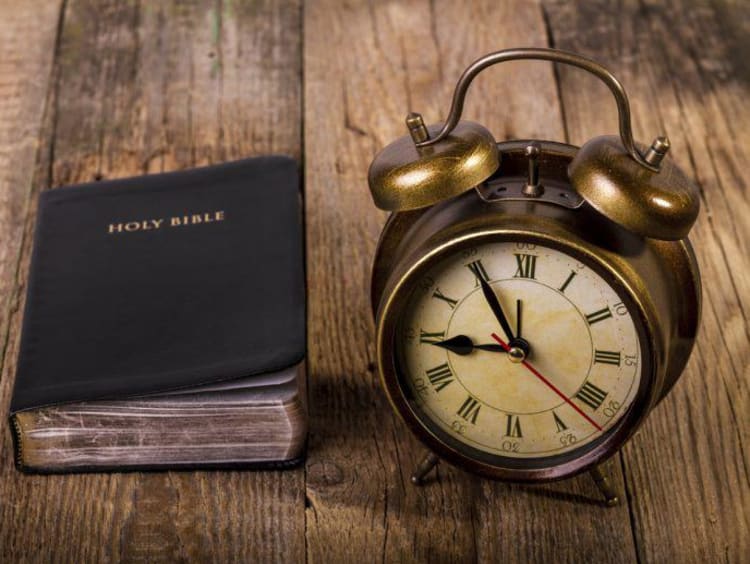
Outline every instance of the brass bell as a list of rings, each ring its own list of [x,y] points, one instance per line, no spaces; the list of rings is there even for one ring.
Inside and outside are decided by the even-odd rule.
[[[698,188],[674,163],[665,158],[669,148],[667,137],[657,137],[649,149],[636,144],[632,136],[628,98],[620,82],[604,67],[593,61],[572,53],[545,48],[518,48],[496,52],[479,59],[464,71],[457,84],[448,118],[443,125],[425,126],[420,115],[412,113],[407,118],[409,133],[384,148],[375,158],[369,170],[369,184],[376,206],[389,211],[403,211],[430,206],[461,194],[477,186],[502,169],[502,156],[491,133],[479,124],[460,120],[467,89],[476,75],[488,66],[511,60],[538,59],[568,64],[584,69],[601,79],[614,95],[619,115],[620,136],[595,137],[579,149],[568,170],[569,180],[574,190],[590,205],[605,217],[640,236],[665,240],[677,240],[685,237],[696,220],[699,210]],[[539,197],[531,191],[526,196]]]
[[[677,240],[686,237],[699,213],[698,189],[671,160],[663,160],[670,146],[667,137],[658,137],[647,151],[639,150],[645,161],[656,169],[649,169],[633,159],[617,136],[601,136],[590,140],[581,147],[569,167],[568,172],[572,184],[580,195],[594,208],[609,219],[642,236],[664,240]]]
[[[403,211],[425,207],[456,196],[476,186],[491,176],[498,168],[500,158],[495,139],[487,129],[477,123],[461,121],[450,134],[436,143],[421,148],[416,144],[428,140],[440,127],[436,125],[426,128],[420,114],[410,113],[406,120],[411,135],[403,136],[387,146],[377,156],[370,167],[368,176],[374,202],[379,208],[390,211]]]

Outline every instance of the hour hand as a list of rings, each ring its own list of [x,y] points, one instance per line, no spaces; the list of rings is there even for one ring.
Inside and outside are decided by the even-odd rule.
[[[469,354],[476,350],[482,350],[492,352],[499,352],[503,353],[507,351],[500,344],[483,344],[475,345],[469,336],[460,334],[446,340],[432,343],[433,344],[456,354],[464,356]]]

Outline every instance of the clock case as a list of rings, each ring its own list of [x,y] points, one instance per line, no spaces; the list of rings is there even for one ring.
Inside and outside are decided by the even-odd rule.
[[[683,371],[696,338],[700,316],[701,292],[699,270],[689,239],[667,241],[639,236],[608,219],[583,200],[569,183],[568,168],[579,149],[575,146],[554,142],[513,141],[496,144],[502,161],[499,170],[479,186],[456,197],[425,208],[391,214],[384,228],[375,255],[371,287],[371,300],[377,328],[377,355],[382,383],[391,404],[414,433],[429,449],[441,458],[488,478],[516,481],[540,481],[562,479],[584,471],[612,456],[638,428],[651,409],[668,393]],[[408,393],[399,378],[396,349],[400,317],[424,272],[445,254],[492,241],[511,240],[543,244],[572,254],[602,275],[620,295],[632,315],[639,334],[643,372],[641,386],[633,405],[606,438],[580,457],[551,468],[501,468],[482,461],[448,445],[425,426],[411,408]],[[527,149],[533,143],[540,145],[539,178],[546,194],[531,199],[521,192],[527,183],[528,162]]]
[[[699,212],[698,188],[666,157],[670,140],[658,136],[648,148],[636,144],[632,135],[629,104],[624,88],[606,68],[579,55],[554,49],[522,48],[499,51],[478,59],[464,71],[457,84],[448,117],[442,126],[425,126],[420,115],[411,112],[405,121],[410,135],[398,139],[381,151],[371,164],[368,181],[377,207],[394,212],[384,227],[375,256],[370,296],[377,327],[377,357],[382,383],[393,408],[430,450],[411,479],[417,484],[441,458],[485,477],[516,481],[542,481],[566,478],[588,469],[610,505],[617,503],[617,497],[596,465],[613,455],[642,423],[649,411],[668,393],[686,366],[697,334],[701,307],[700,275],[695,255],[687,236]],[[542,468],[508,468],[487,462],[436,437],[414,412],[398,375],[396,343],[400,317],[422,274],[444,254],[487,241],[522,240],[560,248],[593,268],[611,284],[629,309],[639,334],[643,372],[639,393],[625,416],[594,447],[569,460]],[[602,80],[614,96],[618,111],[620,136],[596,137],[580,147],[549,141],[513,141],[498,143],[482,125],[460,120],[466,93],[473,79],[485,68],[502,62],[524,59],[547,60],[579,67]]]

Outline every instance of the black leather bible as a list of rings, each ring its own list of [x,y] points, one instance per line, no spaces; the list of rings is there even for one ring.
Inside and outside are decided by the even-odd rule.
[[[291,158],[275,156],[251,159],[192,170],[67,187],[41,193],[17,370],[10,415],[19,470],[50,472],[214,467],[283,467],[295,464],[303,457],[307,425],[305,401],[305,291],[302,210],[298,167]]]

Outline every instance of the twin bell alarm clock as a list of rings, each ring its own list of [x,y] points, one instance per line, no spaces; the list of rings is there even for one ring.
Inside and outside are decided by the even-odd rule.
[[[648,147],[633,142],[628,98],[620,82],[600,64],[574,54],[553,49],[527,48],[498,51],[476,61],[460,76],[446,123],[427,127],[418,113],[407,115],[408,134],[385,147],[370,164],[369,185],[376,206],[392,212],[382,232],[373,267],[372,303],[376,318],[377,358],[382,384],[393,408],[429,451],[411,479],[419,484],[439,459],[486,478],[525,482],[538,482],[565,478],[589,470],[610,505],[617,503],[617,496],[597,466],[620,449],[679,378],[688,360],[699,327],[701,290],[698,266],[687,236],[699,213],[698,188],[667,157],[670,141],[661,135]],[[483,125],[460,120],[467,90],[478,73],[494,64],[521,59],[541,59],[580,67],[604,81],[614,96],[619,114],[619,136],[598,136],[580,147],[553,141],[521,140],[497,142]]]

